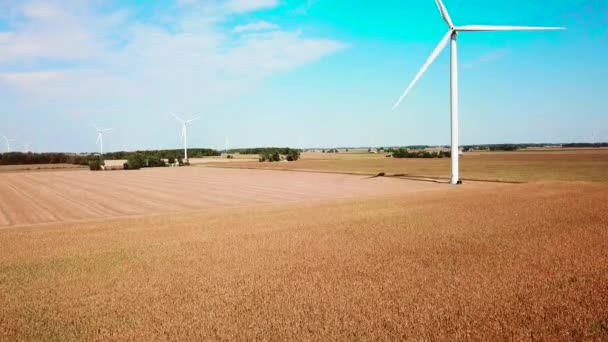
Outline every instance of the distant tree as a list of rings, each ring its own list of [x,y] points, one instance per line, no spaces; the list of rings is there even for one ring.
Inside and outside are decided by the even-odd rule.
[[[147,161],[145,157],[142,153],[135,153],[130,156],[126,163],[123,164],[124,169],[133,170],[137,170],[143,167],[147,167]]]
[[[277,162],[281,160],[281,159],[280,155],[278,151],[274,151],[276,152],[272,153],[271,157],[273,161]]]

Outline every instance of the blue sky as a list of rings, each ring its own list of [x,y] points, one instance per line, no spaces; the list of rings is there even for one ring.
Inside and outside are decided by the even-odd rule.
[[[105,138],[105,150],[124,150],[180,147],[180,127],[168,114],[172,111],[184,117],[203,116],[189,128],[189,146],[222,148],[227,137],[231,147],[286,145],[300,147],[435,144],[449,144],[449,50],[445,50],[397,110],[390,108],[447,30],[432,0],[385,1],[331,0],[236,0],[200,1],[188,0],[136,1],[0,0],[0,132],[16,139],[13,149],[23,149],[24,142],[31,142],[34,149],[42,151],[96,151],[95,133],[90,124],[116,129]],[[608,93],[608,4],[605,0],[505,1],[443,0],[456,25],[483,24],[567,26],[567,31],[533,32],[464,33],[459,36],[461,143],[608,141],[608,121],[603,97]]]

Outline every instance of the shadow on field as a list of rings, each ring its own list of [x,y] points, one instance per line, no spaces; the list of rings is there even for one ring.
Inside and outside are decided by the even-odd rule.
[[[386,174],[385,172],[381,172],[372,176],[366,177],[363,179],[371,179],[381,177],[394,178],[405,179],[415,181],[434,183],[445,184],[450,184],[450,180],[445,178],[441,178],[426,176],[420,176],[404,174]],[[461,181],[481,182],[494,183],[517,184],[523,184],[526,182],[516,181],[493,180],[485,179],[476,179],[462,178]]]

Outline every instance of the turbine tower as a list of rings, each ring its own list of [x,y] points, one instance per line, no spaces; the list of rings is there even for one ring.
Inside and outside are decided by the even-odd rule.
[[[95,125],[91,125],[96,129],[97,133],[97,137],[96,144],[98,144],[100,149],[99,148],[99,152],[100,156],[103,156],[103,135],[108,132],[114,129],[112,128],[104,129],[100,129]]]
[[[194,121],[201,119],[198,117],[187,120],[185,120],[172,113],[170,115],[174,117],[182,126],[181,138],[183,139],[184,145],[184,162],[186,163],[188,162],[187,145],[187,125]]]
[[[7,136],[3,135],[2,136],[5,142],[6,146],[6,152],[9,153],[11,152],[10,143],[15,141],[15,139],[9,139]]]
[[[398,100],[393,107],[393,111],[409,93],[417,82],[447,45],[450,40],[451,44],[450,92],[451,128],[451,184],[460,184],[459,171],[459,139],[458,135],[459,131],[458,126],[458,75],[457,52],[457,35],[461,32],[478,32],[501,31],[528,31],[551,30],[561,30],[566,28],[560,27],[513,26],[466,25],[468,26],[455,26],[452,21],[444,5],[441,0],[435,0],[442,17],[448,26],[448,31],[409,85]]]

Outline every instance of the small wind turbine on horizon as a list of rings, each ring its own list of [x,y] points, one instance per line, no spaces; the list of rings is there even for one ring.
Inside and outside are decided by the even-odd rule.
[[[201,119],[200,118],[200,117],[193,118],[188,120],[185,120],[179,117],[175,114],[174,113],[170,113],[170,115],[174,117],[182,126],[181,137],[183,139],[184,145],[184,162],[188,163],[187,144],[187,125],[194,121]]]
[[[100,129],[95,125],[91,125],[97,132],[97,137],[96,144],[100,145],[99,146],[99,153],[102,157],[103,153],[103,135],[108,132],[114,129],[112,128],[104,129]]]
[[[5,142],[6,146],[6,152],[9,153],[11,152],[10,143],[15,141],[15,139],[9,139],[7,136],[3,135],[2,136]]]
[[[459,171],[458,110],[458,75],[457,52],[457,35],[461,32],[478,32],[501,31],[529,31],[552,30],[563,30],[563,27],[511,26],[472,25],[460,26],[455,26],[452,21],[444,5],[441,0],[435,0],[437,6],[444,20],[448,26],[448,31],[419,71],[415,77],[394,105],[393,110],[398,107],[401,102],[409,93],[417,82],[447,45],[448,41],[451,41],[450,95],[451,123],[451,184],[460,184]]]
[[[26,153],[30,152],[30,150],[31,142],[27,142],[25,143],[24,144],[24,152]]]

